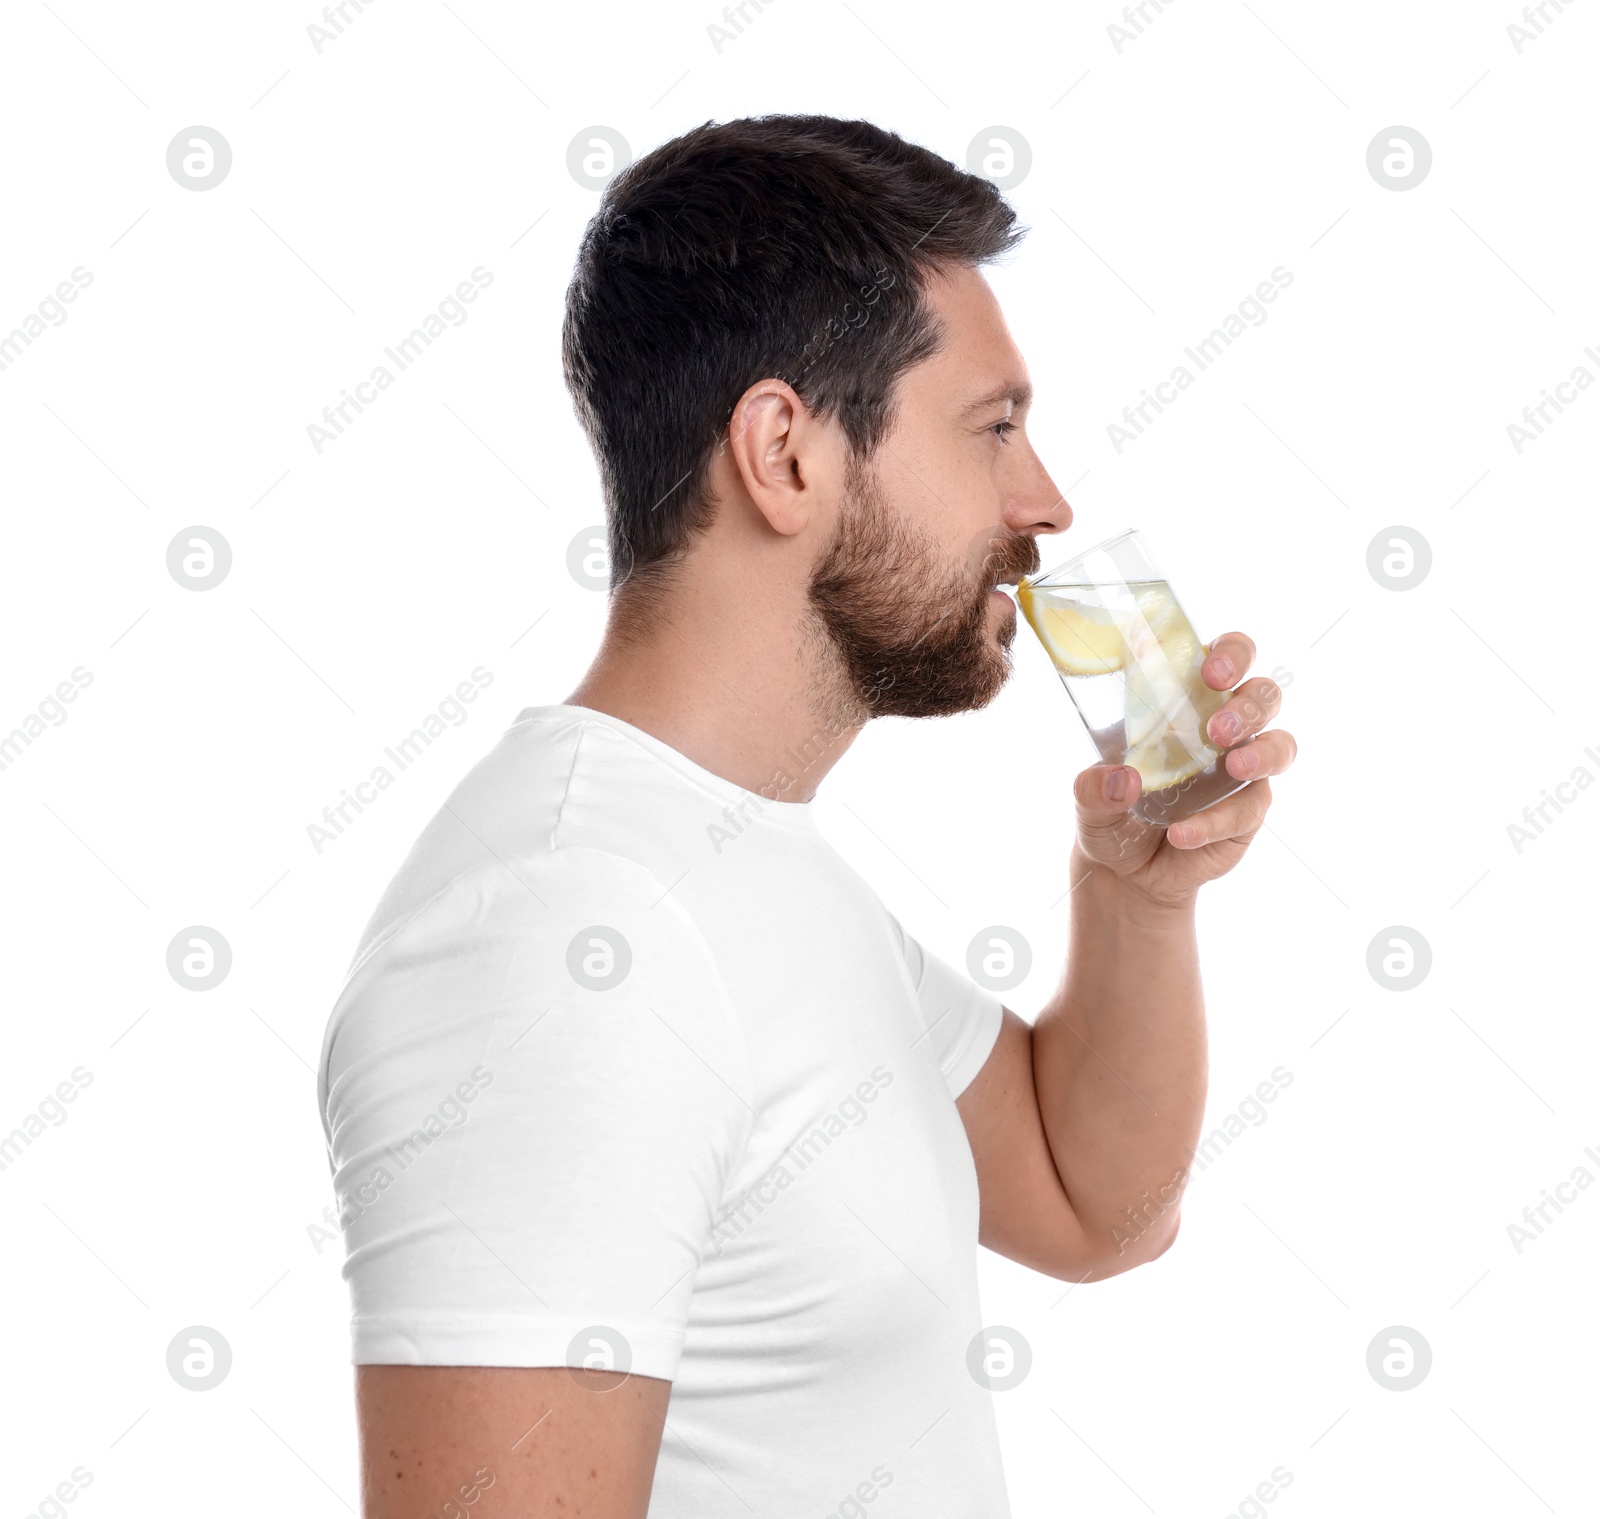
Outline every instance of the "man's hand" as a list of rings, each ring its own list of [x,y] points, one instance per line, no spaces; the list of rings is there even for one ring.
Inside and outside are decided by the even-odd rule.
[[[1272,799],[1268,777],[1285,772],[1296,756],[1296,743],[1286,730],[1260,731],[1279,711],[1283,692],[1273,680],[1262,677],[1243,681],[1207,724],[1207,737],[1227,751],[1223,762],[1230,776],[1253,783],[1206,810],[1164,828],[1143,823],[1128,811],[1140,794],[1141,780],[1133,766],[1097,765],[1078,775],[1074,787],[1079,829],[1073,872],[1074,886],[1092,870],[1109,872],[1155,906],[1176,906],[1191,900],[1201,884],[1226,874],[1237,864],[1264,820]],[[1211,689],[1226,690],[1250,668],[1256,653],[1253,641],[1241,632],[1228,632],[1210,644],[1201,675]]]

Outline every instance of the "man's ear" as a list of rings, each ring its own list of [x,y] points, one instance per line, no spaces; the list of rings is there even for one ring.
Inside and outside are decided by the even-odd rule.
[[[746,493],[773,531],[788,537],[804,531],[821,505],[819,486],[828,469],[821,455],[825,448],[822,430],[794,389],[779,379],[760,381],[744,393],[732,413],[725,448]]]

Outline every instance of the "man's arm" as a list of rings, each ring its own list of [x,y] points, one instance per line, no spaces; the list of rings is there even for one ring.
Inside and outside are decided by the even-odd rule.
[[[1032,1027],[1008,1009],[991,1058],[958,1100],[980,1180],[980,1241],[987,1247],[1044,1273],[1072,1280],[1101,1279],[1144,1263],[1163,1253],[1177,1232],[1180,1182],[1197,1138],[1206,1091],[1206,1043],[1192,907],[1148,913],[1109,877],[1095,872],[1074,890],[1068,967],[1063,986]]]
[[[1080,832],[1070,858],[1071,918],[1068,959],[1062,985],[1031,1028],[1008,1010],[990,1059],[958,1100],[980,1181],[980,1242],[1024,1265],[1067,1280],[1101,1279],[1154,1259],[1172,1243],[1203,1113],[1207,1074],[1206,1035],[1195,931],[1195,896],[1201,884],[1234,868],[1262,823],[1271,800],[1268,777],[1289,768],[1296,748],[1288,732],[1257,733],[1277,712],[1282,693],[1271,680],[1246,681],[1210,722],[1210,736],[1221,745],[1258,733],[1228,753],[1229,774],[1259,778],[1222,802],[1168,830],[1143,824],[1127,811],[1139,795],[1139,777],[1129,767],[1097,766],[1083,771],[1074,786]],[[1203,674],[1213,689],[1223,689],[1254,660],[1254,646],[1244,635],[1230,632],[1213,643]],[[1107,782],[1125,776],[1125,796],[1112,797]],[[1227,714],[1240,724],[1232,736],[1226,730]]]
[[[469,1512],[487,1519],[645,1519],[671,1385],[662,1379],[556,1368],[515,1368],[370,1365],[357,1367],[357,1406],[361,1453],[362,1519],[413,1519],[420,1514]]]

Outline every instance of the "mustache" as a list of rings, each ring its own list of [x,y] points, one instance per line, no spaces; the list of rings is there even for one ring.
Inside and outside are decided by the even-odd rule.
[[[986,591],[1015,576],[1031,576],[1039,570],[1041,563],[1038,545],[1034,537],[1005,531],[996,531],[978,540],[973,549],[974,569],[977,578]]]

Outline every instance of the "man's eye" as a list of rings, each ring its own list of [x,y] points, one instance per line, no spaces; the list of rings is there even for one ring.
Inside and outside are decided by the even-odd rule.
[[[995,434],[1003,442],[1007,434],[1016,430],[1016,425],[1007,419],[992,425],[988,430]]]

